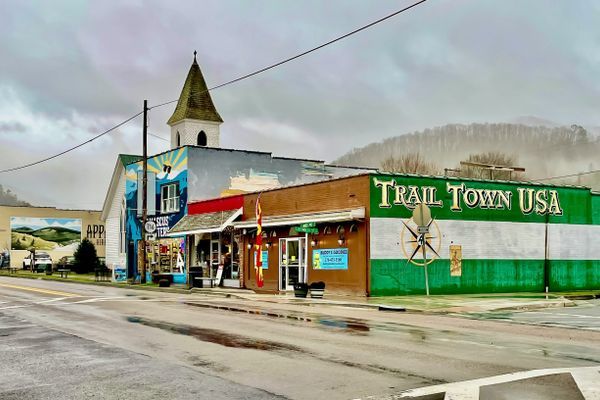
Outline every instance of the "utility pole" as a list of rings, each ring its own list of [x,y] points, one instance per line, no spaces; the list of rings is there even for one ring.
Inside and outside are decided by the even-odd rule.
[[[148,109],[147,104],[147,100],[144,100],[143,113],[143,167],[142,190],[142,230],[141,228],[142,236],[141,242],[142,252],[142,266],[141,283],[146,284],[147,259],[146,248],[146,230],[145,226],[147,221],[147,153],[147,113]]]

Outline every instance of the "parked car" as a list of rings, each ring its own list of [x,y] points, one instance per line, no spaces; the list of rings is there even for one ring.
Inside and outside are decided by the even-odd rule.
[[[9,268],[10,266],[10,252],[5,250],[6,251],[1,252],[0,255],[0,268]]]
[[[60,258],[56,264],[55,268],[56,270],[61,269],[66,269],[73,270],[74,268],[75,261],[75,257],[71,256],[64,256]]]
[[[36,251],[34,252],[30,252],[28,256],[23,260],[23,269],[29,269],[35,272],[43,272],[47,270],[52,268],[52,260],[49,254],[43,251]]]

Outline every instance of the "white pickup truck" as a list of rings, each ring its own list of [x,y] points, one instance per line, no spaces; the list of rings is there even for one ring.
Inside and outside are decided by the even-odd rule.
[[[37,272],[42,272],[46,270],[49,265],[50,269],[52,265],[52,260],[49,254],[43,251],[30,252],[30,253],[23,261],[23,269],[30,270]],[[32,263],[33,258],[35,253],[35,259]]]

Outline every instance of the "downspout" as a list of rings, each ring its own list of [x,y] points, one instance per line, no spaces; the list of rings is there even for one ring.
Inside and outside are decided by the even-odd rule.
[[[544,281],[545,291],[546,295],[549,291],[550,280],[550,276],[549,253],[548,233],[549,223],[549,216],[550,215],[546,214],[545,219],[545,243],[544,248],[545,252],[544,257]]]

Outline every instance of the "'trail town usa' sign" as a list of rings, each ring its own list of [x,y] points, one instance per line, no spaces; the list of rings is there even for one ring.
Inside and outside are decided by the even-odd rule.
[[[473,187],[466,183],[456,183],[446,182],[444,196],[439,196],[438,187],[432,186],[403,185],[397,183],[394,178],[386,180],[374,178],[373,183],[375,187],[380,189],[380,195],[379,208],[391,208],[395,206],[403,206],[408,209],[412,209],[417,205],[422,203],[432,207],[444,208],[444,200],[440,197],[448,198],[449,210],[453,212],[461,212],[465,209],[512,210],[514,206],[513,202],[517,202],[521,213],[525,215],[533,213],[540,215],[550,215],[559,216],[564,214],[560,204],[558,191],[544,188],[518,187],[512,189],[496,189]]]

